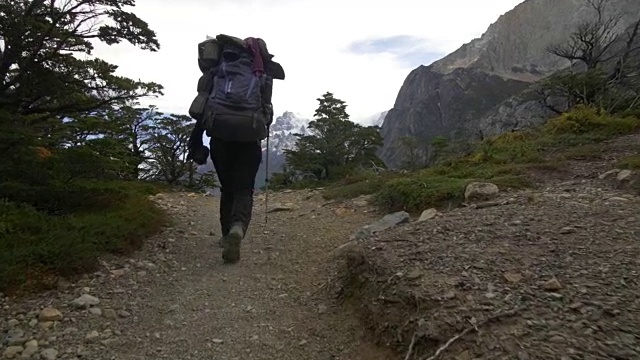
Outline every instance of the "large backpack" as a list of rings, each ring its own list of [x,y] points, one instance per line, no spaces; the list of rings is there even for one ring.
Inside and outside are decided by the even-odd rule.
[[[226,140],[244,141],[263,140],[267,135],[268,125],[271,116],[271,87],[273,78],[284,79],[284,72],[281,66],[271,60],[273,56],[268,53],[265,42],[259,39],[261,57],[263,61],[265,73],[256,72],[253,65],[254,54],[249,49],[244,40],[225,35],[219,35],[214,39],[210,38],[198,45],[198,65],[203,74],[198,82],[198,95],[193,101],[189,111],[190,115],[200,123],[196,127],[201,131],[206,131],[208,136],[222,138]]]
[[[216,70],[212,72],[214,76],[213,86],[209,96],[209,103],[217,113],[223,113],[231,111],[258,111],[262,106],[262,98],[261,89],[264,84],[266,75],[262,73],[255,73],[253,70],[253,64],[252,55],[248,53],[245,49],[234,45],[228,45],[223,48],[221,58]]]

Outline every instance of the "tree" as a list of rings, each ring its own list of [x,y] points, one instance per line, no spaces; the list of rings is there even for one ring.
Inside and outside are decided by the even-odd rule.
[[[639,64],[632,62],[640,49],[640,16],[627,31],[620,32],[618,29],[623,18],[623,13],[615,13],[607,15],[607,0],[585,0],[594,12],[594,18],[579,24],[566,43],[549,46],[548,52],[570,61],[573,66],[568,70],[552,76],[541,83],[537,90],[545,107],[559,114],[580,104],[599,107],[611,112],[633,109],[639,105],[640,93],[640,74],[635,70]],[[580,65],[584,70],[580,71]]]
[[[443,136],[436,136],[430,143],[433,148],[433,162],[437,162],[446,157],[446,150],[449,146],[449,142],[447,138]]]
[[[402,165],[402,168],[413,171],[418,169],[425,164],[425,157],[423,151],[423,147],[415,136],[404,136],[399,139],[399,145],[402,149],[406,156],[405,160]]]
[[[149,152],[155,144],[153,134],[156,118],[163,115],[157,111],[155,106],[144,108],[128,106],[124,106],[117,109],[111,109],[107,114],[108,120],[110,124],[108,135],[125,143],[129,153],[126,161],[130,169],[130,174],[133,179],[138,179],[142,176],[142,171],[141,167],[143,163],[149,160]]]
[[[164,116],[160,115],[155,118],[151,137],[153,145],[149,150],[150,155],[149,160],[146,164],[146,169],[152,178],[165,181],[169,184],[174,185],[184,182],[188,182],[188,177],[190,173],[191,162],[187,161],[188,148],[187,143],[194,124],[192,120],[189,116],[182,115]]]
[[[192,179],[189,184],[189,187],[195,190],[203,191],[209,188],[214,188],[218,186],[216,179],[216,172],[212,169],[207,171],[203,173],[195,173],[195,169],[196,167],[194,163],[190,162],[191,165],[194,170],[194,174],[189,178]]]
[[[112,137],[116,131],[106,115],[110,111],[133,103],[139,98],[162,94],[160,84],[132,80],[115,74],[117,67],[92,56],[93,41],[114,44],[126,41],[144,50],[156,51],[160,48],[155,34],[144,21],[124,8],[135,6],[135,0],[6,0],[0,2],[0,143],[0,155],[3,159],[1,180],[44,185],[48,180],[95,177],[101,176],[106,179],[125,177],[130,151],[122,136]],[[34,157],[34,149],[51,154],[45,157]]]
[[[606,11],[607,0],[585,0],[595,13],[595,19],[590,21],[584,21],[579,24],[576,29],[571,35],[568,42],[564,44],[555,44],[548,47],[548,51],[558,56],[571,61],[581,61],[589,70],[595,69],[601,64],[614,58],[616,56],[609,51],[621,35],[617,32],[617,28],[622,18],[622,13],[616,13],[605,17]]]
[[[121,105],[145,96],[161,94],[162,87],[158,84],[141,82],[115,75],[116,66],[96,58],[90,58],[93,47],[91,40],[98,40],[110,45],[126,41],[145,50],[156,51],[160,48],[155,32],[148,28],[148,24],[132,13],[122,9],[126,6],[135,6],[135,0],[6,0],[0,3],[0,39],[5,43],[0,52],[0,107],[13,114],[28,115],[38,121],[84,113],[113,105]]]
[[[288,166],[293,170],[313,173],[318,179],[332,177],[334,171],[340,169],[347,171],[358,166],[364,166],[372,161],[380,162],[375,154],[376,148],[382,145],[382,140],[378,127],[364,127],[349,120],[349,116],[346,110],[347,105],[343,100],[337,99],[331,92],[327,92],[318,99],[319,105],[314,114],[314,119],[308,125],[310,135],[298,135],[295,149],[285,151]]]

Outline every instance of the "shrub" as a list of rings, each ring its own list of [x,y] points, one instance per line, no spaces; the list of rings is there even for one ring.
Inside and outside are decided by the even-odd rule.
[[[640,154],[636,154],[638,155],[634,155],[628,156],[623,158],[618,161],[618,166],[625,169],[629,169],[633,170],[636,169],[640,169]]]
[[[616,117],[600,111],[591,107],[581,106],[577,106],[573,111],[565,113],[551,120],[543,127],[543,131],[548,134],[559,136],[559,140],[562,136],[573,135],[583,135],[588,134],[595,140],[602,140],[616,136],[632,133],[640,128],[640,122],[637,118],[632,116],[622,117]]]
[[[148,199],[148,195],[159,191],[156,185],[131,182],[95,182],[79,184],[75,189],[57,187],[39,188],[37,193],[26,194],[17,200],[0,199],[0,291],[35,281],[40,281],[43,274],[67,275],[95,269],[98,256],[104,252],[125,253],[139,247],[143,239],[158,231],[166,221],[165,214]],[[10,188],[17,193],[21,186],[14,184],[3,184],[4,196]],[[51,193],[48,198],[42,199],[38,196],[46,196],[47,192]],[[87,205],[82,204],[82,199],[87,200]],[[61,211],[50,212],[54,208]]]
[[[624,117],[610,115],[590,107],[580,106],[570,112],[553,119],[537,129],[509,132],[487,139],[475,145],[475,149],[469,154],[449,154],[436,165],[421,171],[404,174],[379,175],[369,172],[355,172],[327,188],[323,196],[329,199],[341,199],[355,197],[365,194],[374,194],[375,203],[386,211],[405,210],[411,212],[419,212],[429,207],[441,207],[462,202],[465,186],[472,181],[488,181],[496,184],[502,189],[510,188],[514,189],[535,186],[532,182],[530,174],[531,170],[556,171],[565,159],[593,158],[601,153],[599,142],[619,136],[633,133],[640,130],[640,118],[632,114]],[[620,166],[632,169],[640,167],[640,156],[631,156],[620,161]]]
[[[470,180],[445,177],[414,177],[393,180],[386,183],[379,192],[375,195],[374,200],[376,204],[390,211],[395,211],[404,210],[410,212],[418,212],[431,207],[439,207],[448,202],[455,203],[462,202],[465,187]]]

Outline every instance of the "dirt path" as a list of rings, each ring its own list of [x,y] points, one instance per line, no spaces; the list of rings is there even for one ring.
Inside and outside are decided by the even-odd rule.
[[[255,217],[239,264],[224,266],[218,246],[217,198],[181,193],[160,195],[155,199],[172,214],[174,222],[131,258],[107,258],[101,262],[100,270],[71,283],[59,283],[59,289],[27,299],[0,298],[0,358],[128,360],[151,359],[327,359],[374,360],[405,358],[373,344],[373,337],[418,360],[441,349],[440,359],[640,359],[640,304],[638,300],[640,264],[640,198],[636,190],[629,192],[630,181],[640,182],[640,173],[609,172],[619,158],[640,152],[640,133],[605,143],[599,151],[567,164],[560,171],[532,174],[541,179],[537,189],[515,192],[501,192],[492,205],[454,209],[426,222],[406,224],[350,244],[336,252],[357,229],[380,218],[360,198],[346,203],[328,203],[315,191],[278,193],[271,196],[271,206],[283,205],[286,210],[269,214],[268,233],[264,227],[264,199],[257,197]],[[508,318],[497,321],[491,317],[510,309],[519,309]],[[330,294],[346,301],[340,306]],[[337,262],[335,254],[347,255]],[[375,334],[363,329],[365,323]]]
[[[332,271],[331,251],[347,241],[350,234],[376,217],[367,213],[366,205],[353,205],[351,210],[327,202],[312,192],[275,194],[269,202],[293,205],[294,210],[270,213],[268,235],[264,232],[264,202],[258,198],[254,223],[243,246],[241,262],[235,265],[223,265],[220,249],[214,244],[220,234],[217,219],[217,198],[191,194],[167,194],[158,197],[158,202],[169,210],[175,220],[174,225],[152,240],[131,259],[113,258],[103,261],[100,271],[72,284],[60,284],[60,290],[17,302],[6,299],[1,304],[0,328],[7,331],[0,352],[19,352],[20,348],[8,348],[8,344],[23,347],[30,338],[37,341],[37,350],[31,345],[32,358],[51,359],[345,359],[391,359],[393,355],[366,342],[364,331],[353,315],[338,307],[320,290]],[[74,308],[72,301],[84,294],[90,294],[101,302],[89,308]],[[49,322],[38,317],[42,308],[50,306],[62,313],[62,321]]]

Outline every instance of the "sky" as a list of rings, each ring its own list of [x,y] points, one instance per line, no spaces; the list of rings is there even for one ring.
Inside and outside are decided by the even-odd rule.
[[[207,35],[226,34],[242,38],[259,37],[266,41],[269,51],[285,70],[286,80],[274,80],[273,103],[276,116],[288,110],[310,119],[318,105],[317,98],[328,91],[346,102],[351,119],[358,122],[393,107],[398,92],[409,72],[420,65],[428,65],[482,34],[499,16],[515,7],[523,0],[326,0],[319,1],[302,0],[137,0],[133,12],[147,23],[156,32],[161,48],[155,53],[138,49],[128,44],[109,46],[99,44],[93,54],[119,66],[117,73],[135,79],[158,82],[164,86],[164,97],[142,100],[143,105],[155,104],[161,111],[185,115],[196,93],[197,82],[201,74],[197,64],[197,44],[205,40]]]

